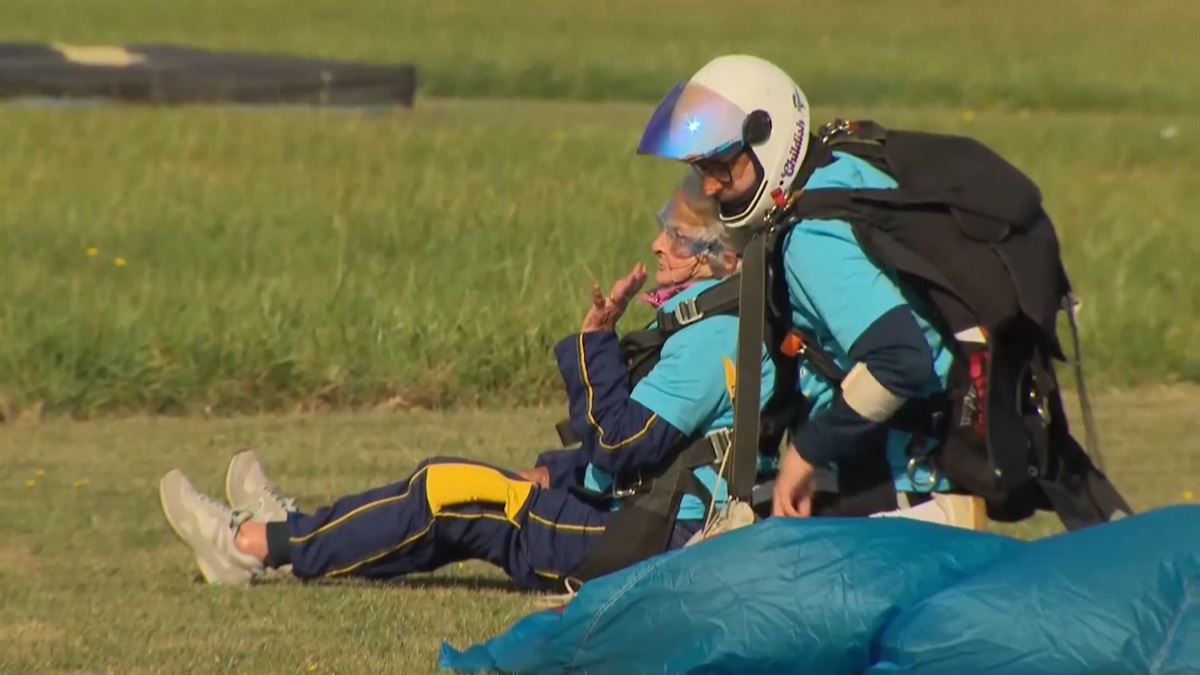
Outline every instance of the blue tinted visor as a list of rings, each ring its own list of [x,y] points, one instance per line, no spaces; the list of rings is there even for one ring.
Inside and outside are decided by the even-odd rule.
[[[692,162],[727,150],[742,142],[743,125],[748,114],[716,92],[697,84],[680,83],[664,99],[655,110],[645,130],[636,152],[673,160]]]

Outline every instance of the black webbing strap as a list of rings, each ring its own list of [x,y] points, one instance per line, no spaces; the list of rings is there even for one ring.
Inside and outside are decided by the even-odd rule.
[[[757,471],[761,423],[760,413],[763,347],[766,315],[766,233],[761,231],[752,235],[743,252],[740,287],[739,316],[734,407],[733,456],[729,462],[729,495],[746,503],[750,502]]]
[[[1105,468],[1094,416],[1085,382],[1082,361],[1082,356],[1076,318],[1077,300],[1073,294],[1067,293],[1063,300],[1064,306],[1067,316],[1072,339],[1073,367],[1087,443],[1086,449],[1095,459],[1095,463],[1100,470]]]
[[[657,315],[658,331],[670,335],[684,327],[709,316],[727,314],[737,314],[739,306],[739,288],[738,275],[732,275],[721,282],[703,291],[695,297],[681,302],[671,311],[659,311]]]
[[[1050,456],[1053,444],[1058,465],[1050,467],[1053,475],[1037,477],[1037,482],[1056,514],[1068,531],[1110,521],[1121,515],[1132,515],[1134,511],[1107,477],[1092,464],[1085,451],[1064,428],[1064,412],[1060,394],[1055,390],[1047,403],[1052,421],[1047,429],[1039,416],[1031,415],[1027,420],[1034,451],[1038,456]]]
[[[558,436],[563,447],[568,447],[579,443],[580,441],[571,428],[571,419],[565,419],[555,424],[555,429]]]
[[[882,125],[870,120],[848,121],[839,119],[825,125],[819,132],[820,139],[828,145],[835,147],[840,144],[848,141],[871,142],[880,143],[886,140],[889,131]]]
[[[627,500],[608,522],[605,531],[585,559],[567,576],[585,582],[628,566],[665,551],[669,544],[677,511],[684,494],[683,488],[688,476],[696,480],[692,473],[673,467],[656,480],[649,491]]]
[[[645,490],[624,501],[587,557],[567,576],[585,582],[631,565],[666,551],[670,543],[682,497],[688,494],[698,496],[707,507],[712,497],[707,488],[693,473],[693,469],[712,463],[719,458],[717,444],[722,443],[717,436],[710,436],[695,441],[682,451],[664,472],[650,482]]]
[[[835,359],[827,352],[823,350],[815,337],[810,334],[793,326],[789,331],[788,342],[785,342],[785,347],[794,347],[794,358],[806,361],[811,368],[835,386],[840,385],[847,375],[836,363]]]

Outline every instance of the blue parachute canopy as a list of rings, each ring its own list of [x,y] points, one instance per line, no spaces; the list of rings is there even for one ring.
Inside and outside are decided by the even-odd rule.
[[[441,667],[464,672],[612,673],[715,672],[760,673],[796,672],[845,673],[1023,673],[1200,673],[1200,507],[1173,507],[1033,543],[900,519],[771,520],[590,582],[564,609],[532,614],[495,639],[460,652],[443,645]]]

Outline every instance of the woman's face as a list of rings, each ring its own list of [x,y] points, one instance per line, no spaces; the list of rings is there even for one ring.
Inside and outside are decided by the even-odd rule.
[[[711,243],[706,239],[706,233],[701,223],[701,216],[692,209],[681,191],[677,190],[672,197],[672,203],[668,210],[669,214],[659,234],[652,242],[652,249],[657,259],[655,279],[658,286],[670,286],[697,279],[711,278],[715,275],[710,262]]]

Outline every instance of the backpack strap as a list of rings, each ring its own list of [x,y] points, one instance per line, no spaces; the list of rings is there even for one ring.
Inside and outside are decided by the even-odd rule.
[[[747,503],[751,501],[761,436],[761,391],[762,365],[761,356],[765,335],[766,305],[766,234],[761,232],[752,235],[743,252],[741,282],[739,289],[739,319],[736,356],[736,395],[734,399],[734,433],[733,456],[730,461],[729,492],[731,497]]]
[[[734,274],[697,295],[681,302],[671,311],[662,310],[657,313],[657,330],[668,336],[689,325],[710,316],[721,315],[734,315],[738,313],[739,305],[739,275]]]
[[[781,346],[781,351],[788,356],[805,361],[815,371],[836,386],[840,385],[846,376],[846,372],[841,369],[830,355],[821,348],[816,338],[793,326],[788,332]]]
[[[1073,356],[1072,361],[1073,369],[1087,442],[1087,449],[1095,458],[1097,466],[1103,471],[1104,463],[1094,416],[1085,382],[1082,360],[1082,356],[1077,323],[1077,307],[1078,303],[1076,297],[1068,290],[1063,299],[1063,307],[1067,316],[1071,335]]]
[[[722,431],[700,438],[686,447],[660,475],[635,487],[635,494],[624,501],[589,554],[568,576],[583,583],[667,551],[673,534],[681,501],[686,494],[701,498],[707,508],[713,498],[708,489],[694,474],[694,469],[720,461],[729,447],[729,433]]]
[[[839,119],[825,125],[818,131],[818,136],[829,149],[848,153],[866,161],[874,167],[889,174],[884,144],[888,135],[888,130],[881,125],[872,121],[848,121]]]
[[[882,143],[887,137],[888,129],[879,123],[869,120],[848,121],[843,119],[837,119],[822,126],[818,133],[820,140],[827,145],[833,147],[846,142]]]

